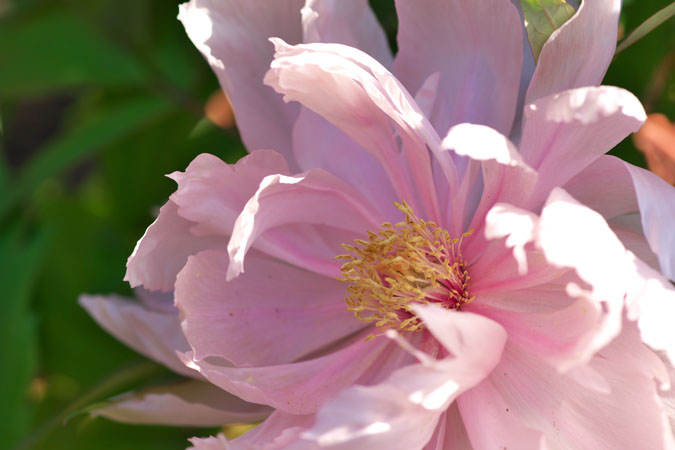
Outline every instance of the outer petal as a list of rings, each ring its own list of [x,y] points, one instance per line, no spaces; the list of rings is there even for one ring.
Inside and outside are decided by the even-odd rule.
[[[596,0],[582,3],[575,15],[549,37],[542,50],[526,96],[526,103],[530,103],[540,98],[569,89],[600,84],[614,54],[615,49],[621,0]]]
[[[657,255],[663,274],[671,279],[675,279],[675,233],[671,224],[675,223],[675,189],[651,173],[615,158],[607,156],[598,160],[570,181],[565,187],[576,199],[601,213],[605,217],[609,219],[625,214],[639,211],[642,228],[653,252]]]
[[[675,280],[675,187],[671,186],[657,176],[643,169],[624,162],[625,167],[631,175],[635,190],[641,215],[641,220],[644,233],[653,251],[658,257],[662,273],[672,280]]]
[[[252,368],[239,368],[229,367],[216,360],[211,359],[196,361],[190,352],[182,355],[187,365],[198,370],[207,380],[249,402],[267,404],[277,409],[293,414],[310,414],[316,412],[319,407],[342,390],[356,382],[378,362],[381,355],[392,350],[393,344],[384,339],[375,339],[365,342],[365,334],[356,337],[349,345],[341,349],[317,358],[284,365]]]
[[[532,199],[534,203],[543,201],[553,187],[562,185],[613,147],[631,133],[638,130],[647,117],[638,99],[632,94],[622,89],[603,86],[596,87],[575,89],[541,99],[525,108],[525,124],[520,149],[523,159],[539,173],[539,182],[536,189],[538,195]]]
[[[189,256],[207,248],[223,248],[227,242],[226,236],[230,234],[235,220],[248,199],[254,194],[261,180],[267,175],[288,172],[286,163],[281,155],[271,151],[257,151],[233,165],[228,165],[213,155],[205,154],[199,155],[188,167],[185,172],[175,172],[169,176],[177,182],[178,188],[169,201],[160,210],[159,216],[139,241],[127,264],[127,272],[125,278],[133,287],[142,285],[149,290],[172,291],[177,273],[181,270]]]
[[[176,354],[177,351],[185,351],[190,348],[182,333],[177,310],[171,313],[165,312],[151,311],[140,304],[117,296],[82,296],[79,301],[100,326],[130,347],[156,361],[165,365],[179,374],[199,378],[198,373],[184,365]]]
[[[263,406],[246,403],[210,384],[200,381],[190,380],[171,386],[154,387],[141,392],[125,394],[114,399],[111,403],[93,411],[92,416],[101,416],[118,421],[131,423],[182,426],[203,426],[208,427],[221,426],[228,423],[245,423],[261,421],[270,414],[271,410]]]
[[[275,149],[292,161],[291,140],[290,132],[298,111],[297,105],[285,105],[280,97],[271,89],[262,84],[262,79],[272,59],[273,49],[268,40],[269,36],[280,37],[292,43],[301,42],[302,32],[300,11],[303,0],[248,0],[244,1],[230,0],[193,0],[180,6],[179,18],[183,23],[189,37],[210,63],[233,106],[239,130],[248,149]]]
[[[302,11],[302,18],[304,43],[312,43],[319,42],[344,44],[361,50],[370,55],[386,67],[392,67],[392,55],[388,45],[386,36],[369,5],[367,0],[307,0]]]
[[[234,222],[248,200],[256,191],[263,178],[269,175],[276,174],[290,175],[286,162],[281,154],[268,150],[257,150],[239,160],[236,164],[230,165],[210,154],[202,154],[193,160],[184,172],[175,172],[169,176],[178,184],[177,191],[169,197],[179,207],[178,212],[180,216],[195,223],[192,230],[195,234],[229,236],[232,232]]]
[[[207,248],[223,248],[225,244],[223,237],[209,236],[196,236],[190,230],[195,224],[185,219],[178,214],[178,206],[169,200],[160,210],[158,218],[153,222],[139,241],[127,262],[127,270],[124,280],[129,282],[132,287],[142,286],[149,290],[173,291],[176,274],[181,270],[187,260],[188,256]]]
[[[622,161],[614,156],[604,155],[597,159],[564,185],[565,190],[577,200],[599,213],[608,220],[629,213],[638,212],[637,196],[633,187],[631,178]]]
[[[498,362],[506,337],[504,330],[491,320],[469,313],[460,313],[433,306],[417,307],[416,312],[431,332],[454,357],[436,360],[421,352],[410,348],[422,363],[398,369],[383,383],[371,387],[355,386],[346,390],[318,412],[316,425],[304,434],[304,438],[322,447],[351,449],[364,448],[422,449],[432,436],[441,415],[458,395],[480,382]]]
[[[504,134],[509,133],[514,116],[523,56],[522,49],[522,24],[517,10],[509,0],[475,0],[470,2],[434,0],[396,0],[399,21],[398,38],[399,51],[394,66],[396,74],[411,92],[416,92],[433,72],[440,72],[440,81],[434,106],[430,119],[439,134],[444,135],[453,124],[466,122],[489,125]]]
[[[431,168],[429,149],[438,155],[440,139],[407,92],[387,70],[367,55],[353,48],[332,44],[314,44],[292,47],[276,39],[277,53],[271,69],[264,81],[283,94],[286,101],[297,100],[343,130],[376,158],[385,169],[399,198],[406,199],[414,209],[432,219],[440,217]],[[452,187],[457,184],[457,176],[453,163],[445,158],[443,167]],[[342,93],[337,97],[325,97],[325,91]]]
[[[258,190],[245,206],[237,219],[228,247],[230,258],[230,267],[227,275],[229,280],[243,272],[244,257],[256,238],[269,229],[290,224],[315,224],[349,232],[352,238],[363,235],[367,229],[378,229],[381,222],[366,199],[357,191],[325,171],[318,169],[314,169],[295,177],[279,175],[268,176],[262,181]],[[286,256],[286,260],[308,268],[315,264],[324,269],[320,272],[336,276],[338,267],[332,259],[338,252],[337,248],[330,253],[313,261],[302,260],[296,262],[292,255]]]
[[[296,268],[278,261],[252,254],[247,259],[248,271],[230,282],[225,280],[229,260],[225,252],[205,251],[191,257],[176,281],[176,303],[181,312],[183,331],[193,350],[193,357],[198,360],[213,356],[223,358],[238,366],[268,366],[292,362],[362,328],[365,324],[357,320],[344,306],[345,289],[343,283]]]

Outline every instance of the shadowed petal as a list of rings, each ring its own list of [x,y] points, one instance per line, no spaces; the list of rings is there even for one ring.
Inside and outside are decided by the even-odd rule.
[[[304,43],[313,43],[317,42],[330,43],[338,43],[357,48],[370,55],[377,60],[384,66],[390,68],[392,64],[392,55],[388,45],[386,36],[369,5],[367,0],[308,0],[302,10],[302,15]]]
[[[366,150],[372,154],[386,170],[399,199],[406,199],[416,211],[425,211],[428,218],[437,219],[439,212],[431,168],[429,150],[439,156],[440,139],[431,125],[425,118],[410,95],[390,73],[376,61],[364,53],[352,48],[335,44],[315,44],[290,46],[279,40],[274,40],[278,53],[264,81],[283,94],[286,101],[298,101],[340,128]],[[453,162],[444,157],[442,161],[442,168],[451,186],[456,186],[457,176]],[[342,93],[337,97],[326,97],[326,91]]]
[[[514,116],[523,57],[522,42],[522,25],[517,9],[507,0],[444,1],[440,0],[397,0],[396,5],[399,19],[398,40],[399,50],[394,63],[395,74],[411,92],[416,92],[433,72],[440,72],[440,80],[430,120],[441,136],[445,135],[451,126],[464,122],[488,125],[505,134],[509,133]]]
[[[205,57],[218,77],[221,86],[230,99],[242,139],[249,150],[270,149],[279,151],[292,163],[291,129],[298,112],[298,105],[286,105],[272,89],[262,84],[263,77],[273,57],[273,46],[267,41],[271,37],[279,37],[293,43],[299,43],[302,38],[302,30],[300,10],[303,4],[302,0],[193,0],[180,6],[179,18],[182,22],[190,39]]]
[[[180,327],[180,323],[177,310],[170,312],[163,312],[153,311],[134,301],[116,296],[92,296],[82,295],[79,300],[81,304],[100,326],[133,349],[162,364],[182,375],[199,378],[199,374],[182,363],[176,352],[186,351],[189,347]]]
[[[208,383],[194,380],[189,380],[174,385],[155,387],[139,392],[133,392],[114,398],[111,403],[92,411],[92,416],[102,416],[113,420],[130,423],[182,426],[194,426],[213,427],[231,423],[250,423],[260,421],[269,415],[271,410],[264,406],[247,403]]]

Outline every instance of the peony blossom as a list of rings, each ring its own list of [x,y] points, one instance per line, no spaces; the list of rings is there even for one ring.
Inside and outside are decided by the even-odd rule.
[[[560,449],[673,448],[671,375],[675,352],[675,334],[669,321],[675,312],[675,237],[675,191],[658,177],[604,154],[644,122],[645,112],[632,93],[600,83],[614,52],[620,0],[588,0],[545,44],[535,68],[524,40],[520,11],[508,0],[398,0],[398,52],[394,58],[366,0],[193,0],[181,7],[179,16],[190,38],[211,64],[232,104],[241,136],[251,153],[232,166],[209,154],[199,155],[185,171],[169,175],[179,185],[129,257],[126,279],[137,289],[142,302],[100,296],[83,297],[82,303],[102,326],[132,347],[191,379],[180,386],[125,397],[96,413],[117,419],[148,423],[207,425],[264,420],[259,426],[230,442],[222,435],[192,441],[195,449],[366,448],[407,449],[475,448]]]

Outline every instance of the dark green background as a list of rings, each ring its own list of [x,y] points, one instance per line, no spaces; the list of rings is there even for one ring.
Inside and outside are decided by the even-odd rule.
[[[145,360],[100,330],[76,303],[80,293],[131,293],[122,280],[127,256],[153,218],[152,213],[174,189],[174,183],[162,175],[182,169],[199,153],[210,152],[232,163],[245,152],[235,130],[222,130],[202,121],[202,104],[218,86],[209,68],[188,40],[176,17],[178,0],[0,0],[0,114],[3,125],[0,159],[0,443],[0,448],[81,449],[184,449],[187,437],[213,431],[125,425],[79,415],[61,427],[59,413],[94,387],[96,399],[172,376],[159,367],[150,375],[106,389],[111,377],[125,376]],[[672,73],[675,44],[675,30],[672,19],[616,58],[604,83],[629,88],[652,110],[675,118],[675,84]],[[662,0],[625,0],[621,24],[628,32],[669,2]],[[395,35],[396,20],[391,1],[376,0],[372,3],[391,37]],[[614,151],[621,157],[642,166],[643,161],[628,139]],[[656,69],[667,73],[665,87],[654,92],[651,80]],[[664,68],[670,57],[670,70]]]

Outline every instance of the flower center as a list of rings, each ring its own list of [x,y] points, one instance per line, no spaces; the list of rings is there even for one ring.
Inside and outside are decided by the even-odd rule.
[[[470,235],[471,231],[465,233],[459,238],[452,239],[446,230],[438,227],[435,223],[418,218],[408,204],[404,201],[394,205],[405,214],[405,221],[396,224],[384,223],[378,233],[368,232],[369,240],[355,240],[355,245],[342,244],[349,253],[335,257],[346,260],[341,269],[343,276],[340,280],[348,283],[347,309],[355,314],[358,319],[367,322],[375,322],[375,326],[382,330],[390,329],[416,331],[423,329],[423,324],[415,314],[412,305],[434,303],[458,311],[462,305],[473,300],[468,291],[470,278],[460,249],[463,237]]]

